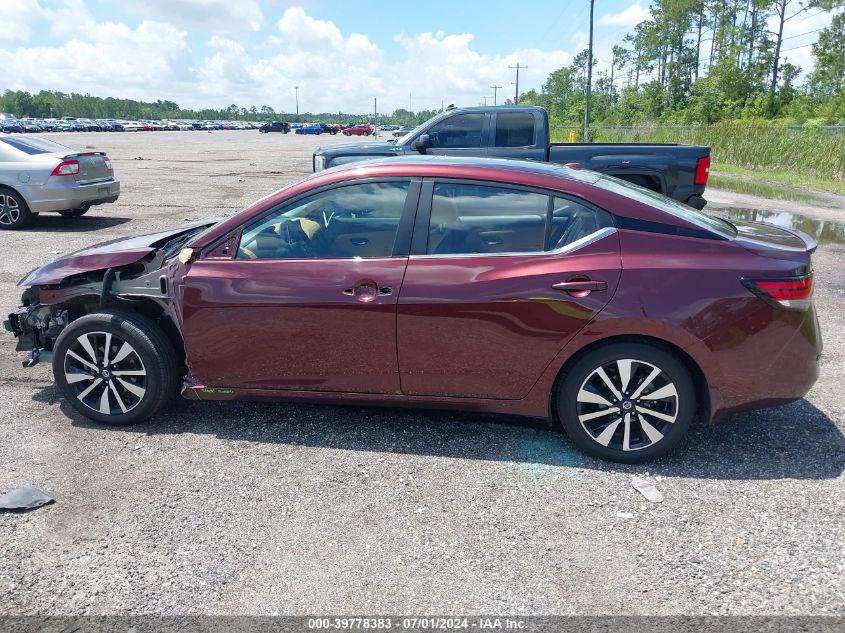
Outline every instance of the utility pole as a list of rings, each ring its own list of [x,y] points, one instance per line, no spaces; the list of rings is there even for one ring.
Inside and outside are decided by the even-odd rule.
[[[588,143],[589,139],[590,111],[591,95],[591,86],[593,55],[593,29],[594,7],[594,0],[590,0],[589,35],[586,95],[584,123],[583,140]]]
[[[519,92],[519,72],[520,68],[525,69],[528,67],[526,66],[520,66],[519,62],[514,66],[509,66],[508,68],[516,70],[515,95],[514,104],[518,106]]]
[[[377,139],[378,133],[378,121],[377,102],[377,98],[374,98],[374,137],[376,137]]]
[[[297,118],[299,117],[299,113],[298,94],[299,87],[300,86],[296,85],[294,87],[295,91],[296,105],[296,112]]]
[[[483,96],[483,106],[487,106],[487,95]]]
[[[489,87],[493,89],[494,89],[494,106],[498,105],[497,104],[497,91],[503,87],[498,85],[493,85]]]
[[[412,102],[412,93],[409,93],[409,112],[412,113],[413,113]]]

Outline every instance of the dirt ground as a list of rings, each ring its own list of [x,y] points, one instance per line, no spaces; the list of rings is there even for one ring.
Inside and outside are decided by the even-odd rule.
[[[0,514],[0,614],[298,614],[333,613],[714,614],[845,614],[845,485],[845,405],[841,399],[845,368],[845,245],[825,238],[815,257],[817,302],[825,344],[821,378],[805,400],[783,407],[736,416],[716,426],[697,425],[677,454],[641,468],[612,465],[582,456],[563,436],[538,424],[505,416],[284,404],[178,402],[146,425],[109,429],[87,422],[62,403],[46,365],[24,370],[11,336],[0,337],[0,493],[29,482],[51,493],[57,503],[25,514]],[[107,150],[122,185],[121,198],[77,220],[45,215],[25,231],[0,233],[0,312],[14,310],[21,296],[15,283],[31,269],[59,255],[105,240],[177,226],[185,221],[231,213],[309,172],[315,146],[350,139],[220,131],[54,135],[74,147]],[[749,208],[786,222],[797,205],[710,190],[711,209]],[[845,210],[832,205],[801,209],[808,219],[835,228],[845,221]],[[666,499],[651,505],[630,486],[634,475],[648,475]]]

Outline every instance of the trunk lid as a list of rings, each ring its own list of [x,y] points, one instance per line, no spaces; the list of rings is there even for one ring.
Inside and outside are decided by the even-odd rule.
[[[63,157],[64,160],[75,160],[79,162],[79,172],[74,175],[74,179],[81,184],[111,180],[115,176],[105,153],[101,152],[86,152],[84,153],[75,153],[69,154]]]
[[[801,231],[793,228],[786,228],[772,224],[760,222],[752,222],[730,219],[728,220],[737,230],[736,242],[748,250],[762,256],[780,259],[801,260],[809,260],[809,255],[815,251],[818,245],[816,239]]]

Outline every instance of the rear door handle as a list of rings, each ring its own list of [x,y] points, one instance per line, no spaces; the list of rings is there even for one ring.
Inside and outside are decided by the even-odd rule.
[[[607,290],[607,281],[585,279],[581,278],[557,283],[552,285],[553,289],[566,292],[571,296],[578,298],[583,298],[588,296],[591,292]]]
[[[605,281],[593,280],[577,280],[557,283],[552,285],[552,289],[567,291],[567,292],[576,291],[592,291],[607,290],[607,284]]]

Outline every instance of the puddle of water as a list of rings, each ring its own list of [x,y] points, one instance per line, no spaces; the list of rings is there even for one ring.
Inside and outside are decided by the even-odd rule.
[[[786,212],[775,212],[743,208],[725,208],[711,211],[711,214],[728,220],[732,219],[755,222],[763,222],[789,229],[797,229],[813,237],[821,244],[845,244],[845,217],[842,223],[829,220],[821,220],[807,217],[803,215]]]

